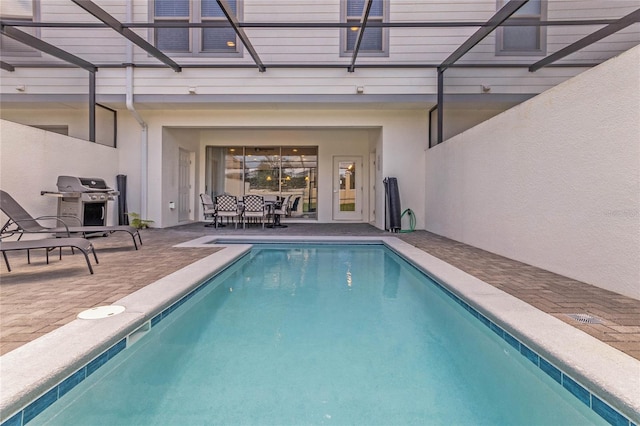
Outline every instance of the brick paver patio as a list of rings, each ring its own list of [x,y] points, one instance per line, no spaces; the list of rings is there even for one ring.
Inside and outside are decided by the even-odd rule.
[[[536,307],[640,360],[640,301],[619,295],[584,283],[515,261],[424,231],[391,235],[366,224],[290,224],[287,229],[236,229],[232,226],[218,229],[205,228],[201,222],[188,225],[165,229],[153,229],[142,231],[144,246],[138,251],[134,250],[128,236],[114,234],[106,238],[92,238],[101,264],[95,266],[95,275],[89,275],[83,257],[65,252],[61,261],[52,252],[48,266],[42,250],[32,252],[32,263],[27,265],[25,253],[9,253],[12,270],[9,274],[3,262],[0,271],[0,354],[6,353],[73,320],[79,312],[92,307],[109,304],[164,276],[214,252],[217,248],[175,248],[171,246],[205,235],[225,234],[242,235],[316,235],[395,236]],[[575,313],[592,315],[602,320],[602,324],[581,323],[567,316]]]

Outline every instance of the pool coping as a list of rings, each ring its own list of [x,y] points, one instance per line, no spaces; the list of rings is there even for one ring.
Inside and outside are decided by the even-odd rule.
[[[640,362],[624,353],[510,295],[395,237],[320,237],[228,236],[217,237],[209,235],[175,246],[180,247],[210,247],[214,244],[225,248],[161,279],[113,303],[126,307],[125,313],[98,320],[77,319],[0,357],[0,404],[1,422],[11,420],[15,414],[86,365],[119,345],[125,337],[131,335],[207,279],[227,267],[251,249],[251,242],[347,243],[382,244],[409,261],[444,288],[467,303],[499,329],[527,344],[529,348],[552,364],[634,422],[640,423],[640,378],[635,383],[631,378],[640,376]]]

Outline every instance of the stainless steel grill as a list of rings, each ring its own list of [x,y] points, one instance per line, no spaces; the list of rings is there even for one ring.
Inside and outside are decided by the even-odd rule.
[[[72,216],[78,218],[83,226],[103,226],[107,225],[107,202],[115,199],[119,192],[107,186],[105,180],[98,178],[87,178],[68,176],[58,176],[57,183],[58,192],[49,192],[43,191],[42,195],[50,195],[58,197],[58,216]],[[69,225],[78,225],[74,224],[69,223]]]

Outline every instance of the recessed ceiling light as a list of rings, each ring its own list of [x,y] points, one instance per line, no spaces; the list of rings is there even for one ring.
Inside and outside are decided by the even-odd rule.
[[[233,41],[227,41],[227,43],[226,43],[228,47],[235,47],[236,45],[237,44]]]

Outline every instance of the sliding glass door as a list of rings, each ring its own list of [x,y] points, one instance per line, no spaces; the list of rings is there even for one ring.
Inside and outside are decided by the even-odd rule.
[[[281,192],[283,196],[290,195],[291,217],[316,217],[317,207],[317,147],[282,147],[281,186]]]
[[[268,198],[283,197],[289,196],[290,217],[317,219],[317,147],[300,147],[296,146],[278,147],[255,146],[233,147],[208,147],[207,149],[205,177],[205,188],[212,196],[227,193],[241,197],[250,194],[262,195]]]

